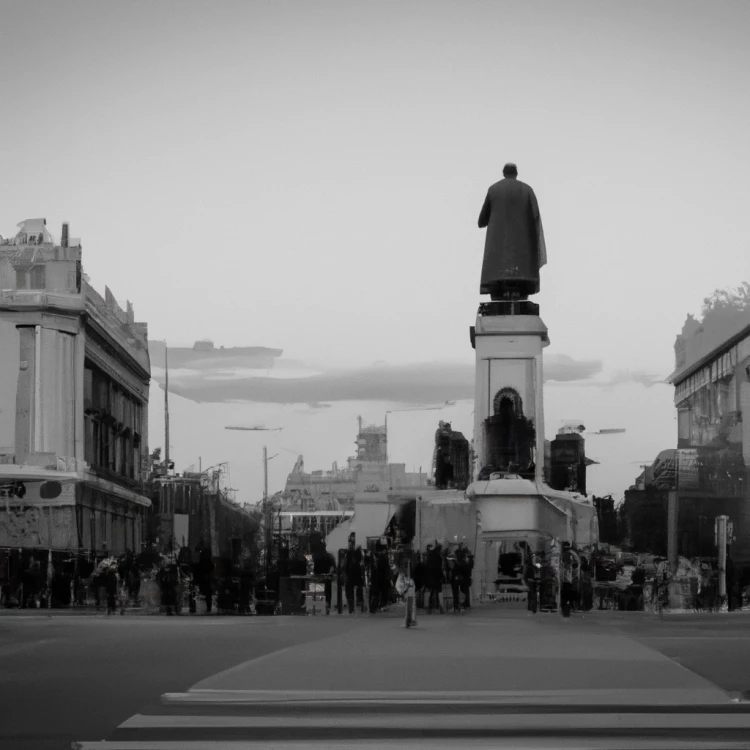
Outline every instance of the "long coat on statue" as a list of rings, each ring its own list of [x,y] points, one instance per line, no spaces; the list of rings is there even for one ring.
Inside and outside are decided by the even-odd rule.
[[[532,188],[516,178],[508,177],[490,186],[477,223],[481,229],[487,226],[484,256],[479,294],[501,295],[504,291],[515,291],[525,296],[538,293],[540,285],[539,269],[547,262],[546,248],[537,198]]]

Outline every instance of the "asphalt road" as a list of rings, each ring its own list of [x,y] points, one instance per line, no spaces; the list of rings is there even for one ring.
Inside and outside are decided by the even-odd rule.
[[[0,749],[5,750],[41,750],[69,748],[72,741],[79,738],[104,739],[123,721],[168,691],[185,690],[200,680],[233,665],[299,643],[309,642],[356,627],[360,622],[342,617],[243,617],[197,616],[192,617],[83,615],[39,616],[0,616]]]
[[[658,651],[684,667],[714,683],[735,696],[750,700],[750,611],[732,613],[714,614],[665,615],[663,619],[643,613],[594,613],[590,620],[605,628],[611,628]]]
[[[252,659],[277,652],[277,656],[241,667],[245,675],[272,673],[271,664],[286,665],[285,686],[296,685],[295,671],[299,671],[302,686],[317,684],[317,677],[306,672],[303,664],[338,643],[342,666],[347,664],[346,648],[361,650],[377,666],[379,653],[393,653],[393,647],[406,649],[397,663],[411,656],[405,638],[418,639],[420,654],[435,653],[432,686],[436,689],[456,689],[456,675],[448,655],[440,665],[442,643],[456,644],[457,635],[477,651],[476,638],[497,638],[511,661],[514,639],[538,631],[539,659],[526,661],[518,679],[529,686],[550,662],[541,645],[567,631],[580,649],[588,640],[605,649],[608,636],[616,636],[621,650],[643,645],[660,653],[725,690],[740,693],[750,690],[750,612],[727,615],[668,616],[663,619],[643,613],[595,613],[561,624],[560,616],[547,614],[528,619],[523,611],[491,612],[487,609],[464,616],[421,617],[418,629],[404,632],[397,617],[254,617],[188,616],[180,617],[0,615],[0,749],[69,748],[73,739],[104,739],[131,716],[158,702],[162,693],[180,693],[218,673]],[[587,674],[576,674],[576,659],[570,659],[564,666],[570,682],[586,686]],[[420,675],[422,665],[408,661],[402,675]],[[596,654],[589,662],[600,688],[606,675],[598,675]],[[620,661],[626,669],[627,658],[602,653],[602,660]],[[339,676],[318,674],[334,686]],[[473,651],[466,656],[482,664]],[[309,648],[289,649],[299,644],[309,644]],[[685,684],[695,678],[685,672]]]

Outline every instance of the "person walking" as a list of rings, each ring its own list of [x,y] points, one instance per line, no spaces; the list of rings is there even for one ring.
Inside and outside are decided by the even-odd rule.
[[[408,559],[402,560],[399,581],[401,585],[400,591],[405,603],[405,627],[409,628],[417,625],[416,590],[415,582],[411,575],[411,562]]]

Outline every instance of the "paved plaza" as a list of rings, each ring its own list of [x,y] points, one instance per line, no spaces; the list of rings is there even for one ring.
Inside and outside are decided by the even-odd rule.
[[[722,706],[750,690],[750,618],[749,614],[658,616],[642,613],[595,612],[565,620],[554,614],[528,615],[521,607],[483,606],[466,615],[420,615],[418,628],[406,630],[397,608],[386,616],[272,617],[186,616],[179,618],[59,614],[0,615],[0,710],[2,714],[0,748],[67,748],[73,740],[104,740],[117,731],[135,731],[141,716],[153,716],[144,723],[161,722],[167,703],[201,705],[207,695],[265,697],[296,694],[302,700],[313,694],[333,700],[360,694],[383,701],[386,696],[441,693],[453,702],[483,695],[508,704],[548,706],[667,705]]]

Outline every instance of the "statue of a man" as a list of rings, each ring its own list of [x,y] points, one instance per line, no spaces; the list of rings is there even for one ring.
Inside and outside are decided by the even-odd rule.
[[[479,294],[490,294],[493,300],[514,299],[527,299],[529,295],[538,293],[540,286],[540,267],[547,263],[546,248],[538,203],[533,188],[517,179],[517,166],[509,162],[503,169],[504,179],[494,184],[489,189],[477,223],[480,228],[487,227],[484,256]]]

